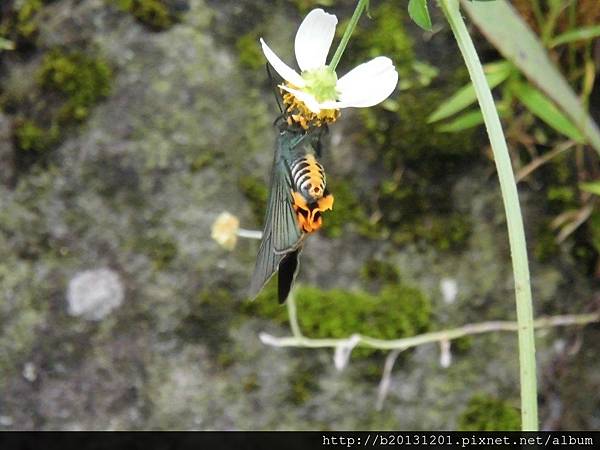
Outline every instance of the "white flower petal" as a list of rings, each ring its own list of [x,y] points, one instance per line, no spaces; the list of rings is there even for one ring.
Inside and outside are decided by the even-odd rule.
[[[279,85],[280,88],[294,94],[294,96],[305,104],[313,113],[318,114],[321,109],[319,103],[313,95],[303,91],[295,89],[283,85]]]
[[[335,34],[336,26],[338,21],[335,15],[324,12],[322,9],[313,9],[305,18],[298,29],[295,39],[295,49],[296,59],[301,70],[303,71],[317,69],[325,65],[327,56]]]
[[[329,100],[330,101],[320,102],[318,105],[321,110],[330,109],[339,109],[345,106],[344,105],[343,103],[337,101]]]
[[[297,72],[282,61],[268,46],[262,38],[260,38],[260,41],[264,55],[268,61],[275,70],[282,78],[296,86],[300,87],[304,87],[305,83],[301,76]]]
[[[398,78],[398,74],[395,69],[391,60],[386,57],[379,57],[358,66],[342,77],[338,81],[337,86],[342,107],[367,107],[375,105],[386,99],[394,90],[397,84]]]

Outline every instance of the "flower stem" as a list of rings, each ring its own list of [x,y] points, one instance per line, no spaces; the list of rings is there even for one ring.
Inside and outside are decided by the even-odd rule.
[[[525,431],[537,431],[538,426],[536,368],[533,311],[528,262],[524,229],[516,185],[506,142],[497,111],[478,56],[460,12],[458,0],[439,0],[439,4],[449,23],[465,62],[477,95],[492,148],[496,165],[505,209],[514,276],[517,316],[520,371],[522,428]]]
[[[365,8],[368,4],[369,0],[359,0],[357,5],[348,25],[345,30],[341,40],[331,61],[328,67],[334,72],[337,66],[346,47],[351,35],[355,28],[361,15]]]

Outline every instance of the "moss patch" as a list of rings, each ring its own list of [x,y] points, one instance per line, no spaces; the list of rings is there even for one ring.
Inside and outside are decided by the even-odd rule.
[[[52,130],[44,129],[33,121],[29,120],[19,120],[15,122],[13,134],[17,149],[28,152],[43,152],[49,149],[56,139],[55,133]]]
[[[385,285],[376,295],[363,291],[352,291],[340,289],[324,290],[312,287],[301,286],[296,289],[296,301],[300,328],[305,335],[312,338],[345,338],[354,333],[358,333],[382,339],[395,339],[418,334],[429,330],[431,319],[431,303],[428,297],[416,288],[399,283]],[[255,302],[246,304],[245,308],[247,313],[267,317],[282,324],[287,322],[286,308],[278,305],[276,297],[277,281],[272,279]],[[355,354],[362,355],[373,353],[372,349],[359,349]]]
[[[13,138],[17,152],[15,159],[18,170],[25,170],[35,163],[46,160],[50,150],[60,143],[65,133],[72,125],[80,123],[87,119],[93,107],[110,93],[112,72],[107,62],[100,57],[90,56],[82,51],[72,51],[56,48],[46,53],[35,75],[36,85],[27,97],[11,98],[10,93],[5,94],[17,118],[14,123]]]
[[[59,49],[55,49],[45,56],[41,67],[38,73],[38,82],[42,89],[48,92],[54,92],[62,95],[65,101],[59,112],[60,122],[81,121],[87,118],[91,107],[109,94],[112,75],[111,69],[103,59],[89,56],[81,52],[66,52]]]
[[[446,95],[438,90],[421,89],[402,92],[395,112],[374,108],[361,111],[363,122],[367,130],[364,146],[378,146],[377,153],[384,167],[378,194],[377,205],[382,217],[381,226],[390,230],[393,242],[403,244],[410,241],[423,240],[432,244],[439,250],[457,249],[465,243],[470,234],[471,226],[469,217],[455,212],[451,194],[453,185],[459,176],[478,160],[479,150],[472,131],[454,134],[436,133],[427,122],[427,117]]]
[[[29,48],[35,47],[38,34],[39,33],[38,14],[42,9],[45,3],[49,3],[49,0],[35,0],[13,1],[8,0],[2,7],[2,14],[0,17],[0,36],[13,42],[17,50],[25,50]]]
[[[240,64],[245,68],[253,71],[257,71],[265,66],[264,57],[259,45],[259,33],[252,31],[240,36],[235,43],[235,47],[237,52]]]
[[[155,31],[160,31],[168,29],[179,20],[176,6],[173,2],[165,0],[109,0],[122,10],[130,13],[140,22]]]
[[[478,394],[472,397],[463,413],[459,416],[459,431],[516,431],[520,430],[521,422],[519,411],[506,402],[487,395]]]
[[[360,270],[360,278],[367,282],[374,282],[382,284],[397,284],[400,280],[400,275],[398,269],[392,264],[388,262],[376,259],[368,259]]]

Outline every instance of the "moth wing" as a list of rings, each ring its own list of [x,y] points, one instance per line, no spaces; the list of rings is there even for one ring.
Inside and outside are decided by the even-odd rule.
[[[267,211],[267,225],[270,217],[272,221],[271,225],[273,240],[273,248],[276,253],[286,253],[297,247],[302,237],[302,232],[300,228],[296,214],[293,208],[292,195],[292,184],[290,170],[286,162],[282,158],[278,163],[273,178],[271,196]]]
[[[292,187],[289,169],[283,158],[277,157],[274,163],[271,178],[271,185],[263,234],[249,291],[250,298],[254,299],[265,285],[278,269],[283,258],[289,253],[297,249],[302,239],[302,233],[298,224],[292,204],[291,191]]]
[[[285,255],[279,265],[278,280],[278,299],[280,304],[284,304],[291,290],[293,284],[298,273],[299,265],[299,255],[302,249],[301,247]]]

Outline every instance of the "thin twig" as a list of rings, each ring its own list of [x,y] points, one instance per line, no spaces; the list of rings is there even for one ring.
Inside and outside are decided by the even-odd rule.
[[[559,234],[556,239],[556,241],[559,245],[562,242],[586,221],[591,215],[593,211],[593,205],[589,204],[581,208],[578,213],[574,220],[562,228],[561,232]]]
[[[457,328],[427,333],[406,338],[391,340],[385,340],[357,334],[358,346],[387,350],[404,350],[421,345],[439,342],[445,340],[453,340],[464,336],[502,331],[518,331],[518,323],[511,321],[491,321],[464,325]],[[348,338],[315,339],[303,336],[277,337],[261,332],[259,336],[263,343],[276,347],[330,348],[334,348],[342,343],[347,342]],[[534,328],[539,329],[549,328],[562,326],[585,325],[592,323],[600,322],[600,313],[561,315],[544,317],[534,321]]]
[[[529,175],[535,170],[555,157],[561,153],[571,148],[575,145],[575,141],[566,141],[557,146],[551,151],[533,160],[528,164],[520,169],[515,176],[516,182],[519,182]]]

